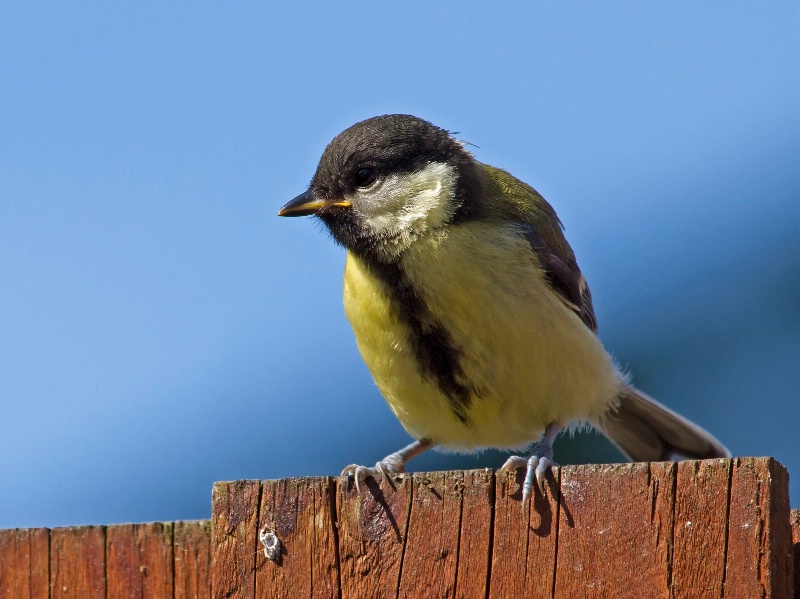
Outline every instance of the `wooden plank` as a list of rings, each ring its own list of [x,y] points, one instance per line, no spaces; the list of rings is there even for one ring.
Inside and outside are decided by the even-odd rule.
[[[554,468],[545,499],[538,492],[526,518],[520,503],[521,473],[495,478],[491,471],[449,472],[396,476],[379,484],[370,478],[361,497],[351,488],[327,478],[219,483],[214,487],[213,522],[127,525],[0,531],[0,597],[26,598],[117,597],[204,599],[211,597],[491,597],[720,597],[800,597],[800,510],[790,512],[786,469],[769,457],[687,462]],[[262,525],[279,535],[284,547],[281,562],[266,561],[257,535]]]
[[[380,477],[380,485],[370,476],[362,486],[363,491],[360,497],[351,482],[340,479],[337,484],[337,518],[339,529],[339,552],[341,579],[341,595],[343,599],[358,598],[395,598],[398,591],[412,492],[412,476],[403,474],[393,476],[390,481]]]
[[[525,472],[520,468],[515,474],[498,475],[497,480],[490,589],[489,599],[502,599],[508,597],[551,597],[553,592],[559,520],[559,482],[562,469],[554,468],[547,475],[547,496],[542,496],[538,489],[534,489],[533,500],[524,512],[521,502]]]
[[[16,529],[0,530],[0,598],[37,599],[48,596],[49,578],[49,528],[35,528],[33,529]]]
[[[674,463],[637,463],[616,465],[593,465],[562,468],[560,484],[562,497],[559,511],[555,590],[554,597],[615,597],[647,598],[668,597],[670,592],[670,559],[673,527],[672,514],[676,468]]]
[[[260,489],[261,485],[260,481],[240,481],[215,483],[212,492],[211,548],[212,555],[211,572],[212,598],[239,599],[249,599],[255,597],[255,562],[258,549],[258,514]]]
[[[174,599],[173,544],[173,525],[169,523],[110,525],[106,530],[106,576],[108,597],[139,599]]]
[[[791,534],[789,511],[788,476],[785,468],[771,458],[735,458],[733,462],[730,499],[727,560],[724,593],[726,598],[743,597],[791,597],[793,581],[792,577]]]
[[[50,561],[50,597],[61,599],[106,599],[105,558],[105,527],[97,526],[83,526],[81,527],[55,528],[51,530]]]
[[[791,510],[791,518],[794,564],[794,595],[795,599],[800,599],[800,509]]]
[[[458,567],[455,598],[460,599],[486,599],[491,553],[491,548],[493,528],[495,492],[495,477],[493,471],[485,469],[465,472],[463,476],[462,507],[458,553]]]
[[[285,598],[308,597],[329,598],[339,596],[339,575],[335,523],[335,485],[333,479],[326,477],[313,478],[295,478],[263,482],[259,524],[260,529],[277,535],[282,547],[279,559],[273,562],[264,556],[263,545],[259,544],[256,560],[256,592],[259,597]]]
[[[174,565],[174,591],[175,599],[210,599],[211,594],[210,565],[211,554],[210,549],[211,538],[210,533],[211,528],[209,519],[199,521],[180,521],[174,523],[174,539],[173,543]]]
[[[398,597],[453,597],[456,584],[462,497],[461,492],[464,485],[463,472],[416,473],[412,478],[412,497],[406,541],[402,562]]]
[[[672,595],[677,598],[722,597],[725,575],[725,566],[731,462],[727,460],[680,461],[677,465],[677,476],[674,515],[674,547],[672,569]]]

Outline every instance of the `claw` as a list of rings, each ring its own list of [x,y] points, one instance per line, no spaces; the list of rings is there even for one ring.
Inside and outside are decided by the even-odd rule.
[[[514,471],[522,467],[527,467],[527,460],[520,456],[510,456],[504,464],[499,471],[501,475],[506,473],[510,471]]]
[[[552,443],[561,428],[552,423],[546,429],[542,440],[533,445],[531,456],[527,460],[520,456],[510,456],[500,470],[500,474],[525,467],[526,473],[522,489],[522,511],[527,514],[526,507],[532,496],[534,478],[543,498],[546,492],[546,471],[556,465],[553,461]]]
[[[375,476],[381,473],[376,464],[376,468],[371,468],[355,464],[351,464],[344,468],[340,475],[346,483],[352,475],[358,496],[362,496],[362,482],[369,476]]]
[[[387,481],[392,481],[390,476],[393,471],[391,465],[387,465],[384,461],[379,461],[372,467],[361,466],[356,464],[352,464],[344,468],[340,475],[340,478],[348,479],[351,475],[354,479],[355,485],[358,495],[362,496],[362,483],[370,476],[376,478],[380,476],[384,477]]]
[[[552,450],[549,450],[550,455],[546,455],[548,452],[538,445],[534,447],[534,453],[527,460],[520,456],[511,456],[506,462],[500,470],[501,474],[524,467],[527,470],[522,489],[522,505],[523,511],[532,495],[534,479],[538,488],[544,498],[546,491],[546,478],[547,470],[555,465],[552,459]]]
[[[407,461],[429,449],[433,444],[430,440],[422,439],[413,442],[406,447],[385,457],[371,468],[352,464],[343,469],[339,477],[346,480],[352,475],[355,480],[355,487],[360,497],[362,491],[361,483],[369,476],[377,477],[378,475],[382,476],[394,487],[390,474],[405,472],[405,465]]]
[[[533,487],[533,480],[536,479],[537,485],[544,498],[546,492],[545,483],[547,470],[555,464],[550,457],[538,455],[536,453],[527,460],[526,467],[526,475],[523,487],[523,496],[522,500],[524,505],[529,501]]]

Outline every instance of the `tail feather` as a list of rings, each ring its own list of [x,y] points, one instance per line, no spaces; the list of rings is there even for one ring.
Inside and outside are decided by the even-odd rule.
[[[618,407],[607,415],[598,425],[601,431],[630,458],[635,461],[659,461],[674,460],[680,457],[692,459],[724,458],[730,456],[730,452],[716,439],[706,431],[662,405],[630,385],[626,385],[618,398]]]

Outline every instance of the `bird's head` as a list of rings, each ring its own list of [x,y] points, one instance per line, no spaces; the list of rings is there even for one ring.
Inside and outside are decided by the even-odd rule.
[[[324,151],[309,189],[282,207],[278,214],[282,216],[316,215],[326,224],[336,241],[352,251],[385,261],[394,259],[426,232],[451,222],[475,209],[475,200],[479,183],[477,162],[447,131],[411,115],[385,115],[361,121],[336,136]]]

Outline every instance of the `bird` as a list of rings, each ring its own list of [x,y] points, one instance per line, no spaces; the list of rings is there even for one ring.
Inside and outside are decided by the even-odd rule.
[[[335,241],[346,249],[342,300],[361,355],[384,399],[414,441],[370,467],[352,464],[343,469],[342,477],[353,477],[359,493],[364,479],[404,472],[408,461],[431,448],[464,453],[493,448],[514,452],[500,469],[502,473],[524,468],[523,507],[537,488],[544,494],[547,470],[554,466],[553,443],[559,433],[589,424],[601,431],[633,462],[730,457],[728,450],[710,434],[634,387],[601,342],[589,287],[554,209],[534,188],[501,169],[479,162],[455,134],[413,115],[393,114],[368,118],[340,132],[324,150],[308,189],[281,207],[279,216],[314,216],[323,223]]]

